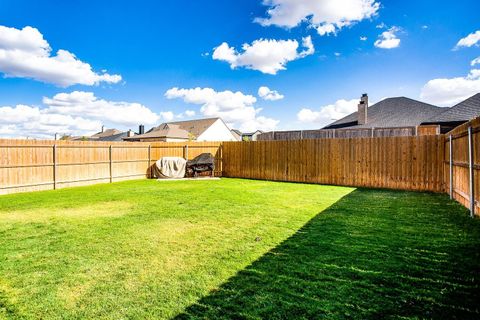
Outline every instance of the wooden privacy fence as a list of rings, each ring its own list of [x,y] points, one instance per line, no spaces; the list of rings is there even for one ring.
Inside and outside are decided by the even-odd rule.
[[[223,146],[223,176],[270,180],[314,183],[351,186],[388,188],[410,190],[425,190],[439,192],[444,192],[444,135],[432,136],[394,137],[302,140],[283,141],[225,142]]]
[[[411,127],[395,127],[389,128],[385,127],[381,128],[348,128],[330,129],[308,130],[284,131],[277,131],[265,132],[258,135],[257,140],[259,141],[276,140],[291,140],[312,139],[335,138],[350,138],[383,137],[413,136],[422,135],[436,135],[440,134],[440,125],[422,125],[421,126]]]
[[[472,214],[480,214],[480,122],[480,118],[477,118],[452,130],[446,135],[444,160],[445,166],[445,173],[444,180],[447,186],[445,191],[449,193],[451,198],[456,200],[468,208],[469,208]]]
[[[216,176],[221,175],[221,142],[197,142],[167,143],[163,142],[147,143],[125,143],[89,142],[15,140],[0,140],[0,194],[29,191],[55,189],[59,188],[132,179],[146,178],[150,176],[151,168],[155,161],[164,156],[178,156],[190,159],[204,152],[212,153],[216,159]]]
[[[151,164],[163,156],[178,156],[190,159],[204,152],[210,152],[216,156],[216,174],[229,177],[353,186],[441,192],[447,192],[459,202],[479,214],[480,186],[480,117],[456,128],[446,135],[424,135],[400,137],[378,137],[242,142],[187,142],[169,143],[163,142],[135,143],[81,142],[14,140],[0,140],[0,193],[40,190],[149,177]]]

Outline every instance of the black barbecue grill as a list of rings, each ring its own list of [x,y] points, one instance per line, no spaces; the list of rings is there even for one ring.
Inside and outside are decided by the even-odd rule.
[[[214,156],[209,153],[203,153],[191,160],[187,161],[186,168],[186,177],[195,177],[199,175],[207,175],[203,173],[209,172],[212,177],[214,176],[215,162]]]

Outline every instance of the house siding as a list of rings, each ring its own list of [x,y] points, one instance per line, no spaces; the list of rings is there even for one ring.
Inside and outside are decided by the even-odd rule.
[[[224,122],[220,119],[218,119],[206,130],[199,136],[197,137],[196,141],[238,141]]]

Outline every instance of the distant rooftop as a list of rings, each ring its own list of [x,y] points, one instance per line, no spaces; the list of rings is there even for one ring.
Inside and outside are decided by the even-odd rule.
[[[204,119],[201,119],[182,121],[171,122],[163,123],[160,125],[151,129],[144,134],[135,136],[127,139],[134,139],[157,138],[178,138],[182,139],[197,138],[204,132],[214,123],[221,118],[208,118]]]
[[[384,127],[409,127],[417,126],[431,118],[445,112],[445,108],[441,108],[436,106],[405,97],[394,97],[385,99],[369,107],[368,108],[368,120],[366,124],[358,125],[358,112],[353,113],[324,127],[324,129],[343,128],[361,128]]]
[[[180,129],[179,125],[164,123],[159,126],[154,128],[153,128],[146,133],[139,135],[137,135],[130,137],[124,139],[127,140],[146,139],[151,138],[166,138],[185,139],[189,139],[189,134],[186,130]]]
[[[101,131],[91,136],[90,138],[94,139],[98,138],[102,138],[115,135],[122,133],[122,131],[115,129],[106,129],[108,130]]]

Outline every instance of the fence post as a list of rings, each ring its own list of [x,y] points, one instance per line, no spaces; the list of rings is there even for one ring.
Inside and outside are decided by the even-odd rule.
[[[219,149],[220,157],[220,168],[219,173],[220,171],[220,176],[223,177],[223,141],[220,145]]]
[[[57,151],[56,153],[57,146],[55,143],[53,146],[53,189],[56,190],[56,173],[57,161],[56,157]]]
[[[114,182],[113,181],[112,170],[112,145],[110,145],[109,148],[109,167],[110,179],[110,183]]]
[[[372,127],[371,132],[371,136],[373,139],[374,135],[374,127]]]
[[[188,145],[185,145],[184,148],[184,159],[188,161]]]
[[[151,144],[149,144],[148,149],[148,178],[152,178],[151,165]]]
[[[474,217],[475,212],[475,208],[474,187],[474,180],[473,159],[473,143],[472,126],[468,127],[468,137],[469,159],[469,175],[470,197],[470,213],[471,217]]]
[[[449,179],[450,183],[449,188],[450,199],[453,199],[453,142],[452,135],[449,135]]]

